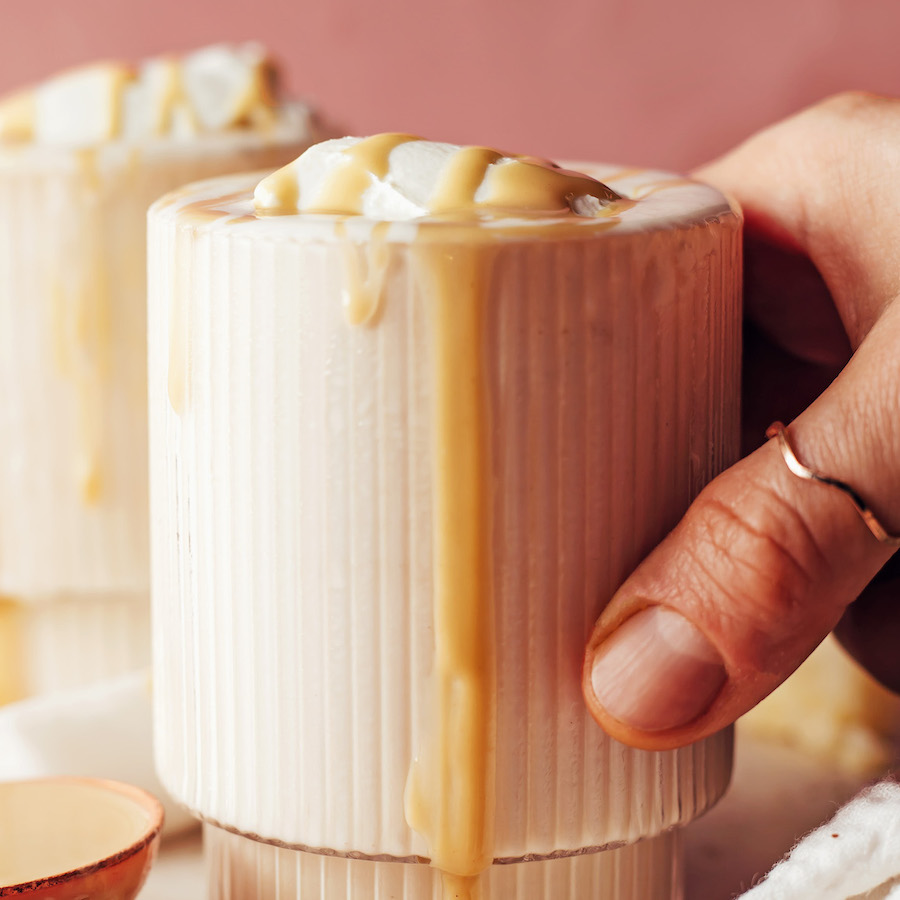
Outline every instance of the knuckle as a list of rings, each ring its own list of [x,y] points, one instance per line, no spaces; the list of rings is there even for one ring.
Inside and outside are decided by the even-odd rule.
[[[829,96],[818,102],[810,108],[813,113],[831,119],[842,120],[855,119],[874,108],[881,108],[887,102],[893,102],[869,92],[858,90],[846,90]]]
[[[862,91],[846,91],[828,97],[805,110],[800,116],[812,121],[819,130],[842,148],[851,140],[856,146],[861,140],[865,146],[866,139],[896,132],[900,125],[900,100]]]
[[[791,630],[802,624],[808,614],[809,600],[821,576],[826,559],[813,531],[803,519],[802,515],[767,485],[753,485],[753,501],[749,504],[743,496],[740,501],[709,488],[697,498],[696,540],[692,542],[694,562],[701,574],[727,604],[729,616],[737,616],[748,633],[755,627],[770,631],[774,621],[779,631]]]
[[[854,172],[854,184],[860,180],[861,173],[849,164],[853,159],[864,163],[864,169],[873,164],[881,182],[884,166],[896,167],[895,143],[900,130],[900,100],[860,91],[847,91],[827,98],[800,114],[820,141],[818,152],[829,160],[831,167]]]
[[[896,283],[884,274],[892,258],[886,249],[895,247],[900,229],[884,210],[894,208],[900,200],[900,100],[859,92],[845,92],[828,98],[775,126],[768,134],[766,151],[777,161],[772,173],[785,184],[785,206],[791,234],[818,268],[840,307],[850,339],[855,347],[866,334],[886,295],[891,296]],[[840,217],[843,227],[835,227],[836,216]]]

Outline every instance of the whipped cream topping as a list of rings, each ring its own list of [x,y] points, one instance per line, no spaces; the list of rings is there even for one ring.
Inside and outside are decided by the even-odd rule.
[[[432,216],[463,214],[508,215],[553,215],[569,213],[590,217],[610,214],[610,205],[623,198],[592,176],[560,168],[550,161],[533,157],[507,154],[489,148],[434,142],[403,134],[382,134],[366,138],[348,137],[325,141],[308,148],[298,159],[259,182],[253,197],[257,211],[278,214],[327,213],[396,221]]]
[[[31,142],[42,144],[86,145],[116,140],[136,140],[165,137],[186,137],[229,130],[261,128],[272,123],[277,114],[273,88],[274,68],[263,47],[253,43],[234,45],[214,45],[180,57],[167,56],[150,59],[135,67],[119,62],[94,63],[62,73],[32,88],[20,91],[0,101],[0,141]]]

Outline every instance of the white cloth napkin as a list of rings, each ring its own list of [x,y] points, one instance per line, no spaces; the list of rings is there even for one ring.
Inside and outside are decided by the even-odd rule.
[[[801,840],[784,860],[774,867],[765,880],[742,896],[743,900],[870,900],[900,900],[900,784],[887,780],[867,788],[846,805],[828,822]]]
[[[156,775],[153,760],[150,673],[145,669],[86,687],[40,695],[0,707],[0,781],[20,780],[60,775],[103,777],[137,785],[163,801],[166,816],[164,835],[181,831],[197,823],[192,817],[169,798]]]

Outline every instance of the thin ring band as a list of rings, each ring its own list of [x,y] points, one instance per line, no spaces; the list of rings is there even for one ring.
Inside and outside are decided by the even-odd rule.
[[[782,422],[776,421],[766,429],[766,438],[777,438],[785,462],[792,473],[801,478],[819,482],[839,490],[847,496],[871,532],[880,542],[893,547],[900,547],[900,536],[889,533],[855,490],[844,482],[821,474],[807,467],[800,462],[789,440],[786,428]]]

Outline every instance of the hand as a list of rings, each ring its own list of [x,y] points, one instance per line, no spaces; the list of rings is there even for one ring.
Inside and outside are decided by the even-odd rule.
[[[890,564],[866,592],[866,587],[891,558],[892,548],[874,538],[845,495],[832,488],[798,478],[788,470],[776,442],[761,443],[767,425],[777,418],[790,423],[789,435],[802,463],[852,486],[893,534],[900,526],[900,101],[855,94],[837,96],[757,135],[696,175],[734,196],[744,208],[746,224],[744,438],[758,448],[706,486],[677,527],[619,589],[599,619],[585,655],[584,695],[595,718],[611,736],[639,748],[662,749],[688,744],[732,723],[781,683],[844,617],[838,632],[852,652],[889,686],[900,690],[900,566]]]

